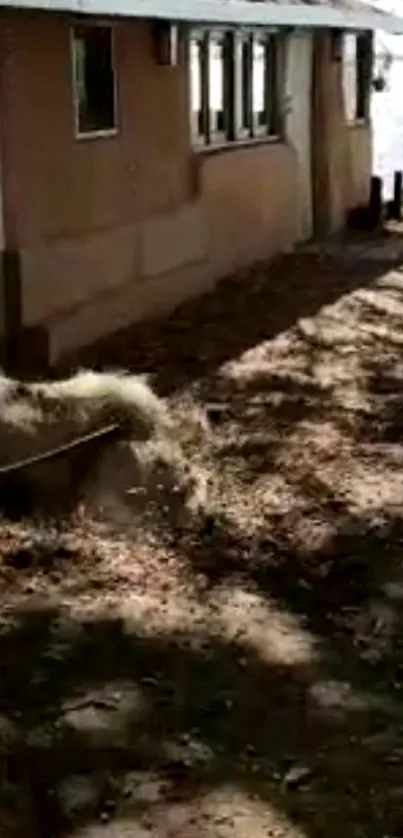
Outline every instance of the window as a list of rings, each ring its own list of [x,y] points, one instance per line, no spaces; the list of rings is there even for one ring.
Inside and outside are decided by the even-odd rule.
[[[208,79],[209,103],[209,123],[210,135],[214,137],[217,141],[225,141],[227,134],[227,113],[226,92],[225,85],[226,81],[225,66],[225,41],[223,35],[215,35],[209,38],[208,48],[209,52],[208,61],[209,81]]]
[[[345,117],[348,122],[367,119],[369,114],[372,55],[372,44],[371,35],[366,33],[348,34],[344,36],[343,53],[343,80]]]
[[[117,127],[116,121],[115,80],[113,61],[113,31],[111,26],[83,24],[72,27],[73,88],[75,111],[76,132],[77,136],[85,136],[115,132]]]
[[[356,109],[357,119],[367,119],[369,115],[371,82],[372,74],[372,33],[363,33],[357,36],[357,95]]]
[[[252,47],[253,51],[252,70],[253,74],[252,81],[253,122],[255,131],[258,134],[267,132],[268,123],[267,77],[267,63],[266,44],[264,40],[255,38],[253,41]]]
[[[234,87],[235,99],[234,114],[235,120],[234,137],[238,139],[245,139],[252,136],[253,119],[252,116],[252,41],[251,37],[245,36],[238,36],[235,45],[235,82]]]
[[[274,35],[250,33],[212,32],[192,33],[189,46],[190,66],[190,102],[192,138],[195,145],[221,145],[225,143],[279,135],[278,83],[277,73],[278,53],[278,38]]]
[[[206,92],[208,87],[207,76],[208,59],[207,48],[208,43],[203,35],[199,35],[194,37],[190,42],[189,59],[190,83],[191,119],[191,126],[192,136],[195,142],[200,143],[204,143],[207,137],[208,117],[207,109],[208,105]]]

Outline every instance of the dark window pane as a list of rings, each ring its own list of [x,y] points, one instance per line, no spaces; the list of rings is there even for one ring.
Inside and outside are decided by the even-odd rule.
[[[115,112],[115,91],[112,46],[112,31],[111,27],[93,26],[80,26],[74,28],[74,55],[75,89],[77,116],[77,127],[80,134],[113,129],[116,127]]]
[[[267,48],[267,69],[266,74],[267,94],[268,126],[270,134],[277,134],[281,131],[279,102],[278,85],[278,68],[279,58],[278,39],[274,35],[269,37]]]
[[[357,65],[356,86],[356,118],[361,119],[366,118],[368,114],[372,56],[371,54],[372,48],[371,38],[366,34],[358,35],[356,45],[357,49],[356,54]]]
[[[242,70],[241,74],[242,86],[241,98],[242,104],[242,120],[241,125],[242,129],[250,130],[252,125],[251,112],[251,40],[249,39],[242,42],[241,53],[241,64]]]
[[[205,53],[205,43],[204,39],[192,38],[190,42],[189,56],[190,66],[190,99],[191,121],[193,135],[195,140],[202,138],[206,139],[207,134],[206,113],[206,96],[205,73],[206,58]]]

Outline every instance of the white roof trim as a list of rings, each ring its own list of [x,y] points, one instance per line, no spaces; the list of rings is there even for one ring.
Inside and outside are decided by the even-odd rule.
[[[210,23],[220,25],[314,27],[375,30],[381,29],[392,34],[403,34],[403,18],[377,10],[362,2],[362,10],[353,11],[319,3],[312,4],[271,2],[244,0],[0,0],[0,7],[75,13],[80,14],[165,19],[180,22]]]

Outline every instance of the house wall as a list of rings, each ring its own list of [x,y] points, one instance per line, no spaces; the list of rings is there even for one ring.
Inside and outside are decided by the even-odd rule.
[[[370,182],[372,171],[372,127],[368,122],[362,123],[360,122],[355,124],[346,126],[347,144],[347,162],[348,170],[346,204],[348,208],[351,208],[366,204],[369,200],[370,188]]]
[[[269,142],[253,146],[193,154],[190,150],[186,67],[183,56],[179,68],[158,66],[153,57],[150,29],[146,23],[124,21],[115,23],[115,54],[118,82],[119,132],[115,137],[75,140],[70,57],[70,21],[66,16],[17,14],[3,15],[0,22],[1,147],[7,247],[20,253],[23,319],[25,325],[43,324],[49,330],[52,360],[71,347],[91,342],[103,334],[171,308],[175,304],[212,286],[219,277],[246,265],[292,247],[298,237],[298,157],[291,143]],[[360,153],[352,143],[351,166],[358,169],[351,180],[361,189]],[[330,212],[341,221],[341,212]]]
[[[332,59],[331,36],[323,33],[314,37],[314,93],[313,110],[314,130],[313,149],[315,229],[320,233],[329,233],[337,230],[344,225],[347,210],[353,207],[365,204],[369,196],[371,165],[372,135],[370,122],[347,123],[343,87],[343,69],[341,61]]]
[[[372,129],[369,121],[356,120],[357,80],[356,45],[355,34],[344,37],[343,47],[342,82],[344,119],[346,134],[346,152],[347,186],[346,201],[349,208],[365,204],[369,200],[370,182],[372,171]]]
[[[23,320],[26,325],[43,323],[49,328],[53,358],[71,346],[92,341],[103,333],[170,307],[212,285],[218,277],[241,266],[293,245],[294,231],[295,160],[293,152],[283,144],[273,144],[193,158],[189,143],[186,65],[175,68],[157,66],[152,53],[151,32],[146,23],[124,21],[115,25],[115,43],[120,123],[117,137],[75,140],[71,80],[69,19],[58,15],[3,16],[0,26],[2,108],[4,128],[2,143],[4,200],[7,218],[7,243],[21,255]]]
[[[312,117],[311,110],[312,88],[313,38],[311,33],[297,32],[287,37],[286,50],[285,85],[286,103],[285,128],[287,140],[294,150],[297,162],[296,205],[296,241],[303,241],[308,239],[313,235],[312,144]]]

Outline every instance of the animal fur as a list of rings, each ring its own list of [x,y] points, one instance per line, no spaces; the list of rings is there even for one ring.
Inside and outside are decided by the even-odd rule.
[[[114,422],[127,429],[133,437],[139,440],[148,440],[152,434],[167,431],[169,426],[168,413],[164,402],[156,396],[144,377],[119,373],[98,373],[90,371],[84,371],[65,380],[27,384],[0,376],[0,465],[49,450]]]
[[[55,449],[114,422],[121,430],[120,440],[100,440],[69,455],[24,469],[0,480],[0,504],[10,513],[10,502],[24,515],[32,508],[48,506],[65,508],[68,503],[74,503],[78,492],[98,500],[106,494],[114,499],[112,506],[126,505],[133,485],[135,496],[140,483],[148,493],[151,485],[154,504],[156,485],[165,486],[163,505],[167,503],[166,492],[172,491],[185,505],[195,487],[175,436],[175,431],[166,404],[152,390],[145,377],[120,373],[101,373],[83,371],[65,380],[35,383],[22,383],[4,376],[0,376],[0,467]]]

